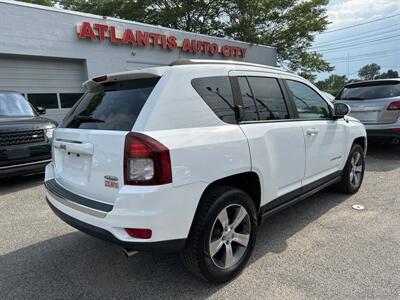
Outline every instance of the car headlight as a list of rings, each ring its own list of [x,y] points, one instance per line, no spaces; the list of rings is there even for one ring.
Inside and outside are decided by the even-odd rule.
[[[46,129],[46,137],[50,140],[52,140],[53,136],[53,133],[55,128],[48,128],[50,129]]]

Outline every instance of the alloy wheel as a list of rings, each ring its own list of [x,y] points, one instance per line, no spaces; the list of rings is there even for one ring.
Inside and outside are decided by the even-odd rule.
[[[363,163],[362,159],[361,154],[360,152],[354,152],[351,159],[350,174],[349,179],[350,177],[350,183],[353,187],[357,188],[360,186],[363,174]]]
[[[251,224],[249,214],[243,206],[238,204],[232,204],[221,210],[213,224],[209,240],[209,251],[211,259],[216,266],[223,269],[227,269],[235,265],[243,258],[249,243],[251,228]]]

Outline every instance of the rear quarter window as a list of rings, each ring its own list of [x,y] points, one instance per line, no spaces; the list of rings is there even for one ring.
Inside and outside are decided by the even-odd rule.
[[[66,116],[60,126],[62,128],[97,129],[103,130],[130,131],[132,128],[149,96],[160,78],[152,78],[150,79],[142,79],[118,82],[114,83],[105,83],[102,90],[85,94]]]
[[[217,77],[209,77],[199,78],[193,79],[191,83],[193,87],[201,97],[216,115],[224,122],[233,124],[236,123],[235,115],[234,110],[234,103],[232,90],[229,78],[228,76],[219,76]]]

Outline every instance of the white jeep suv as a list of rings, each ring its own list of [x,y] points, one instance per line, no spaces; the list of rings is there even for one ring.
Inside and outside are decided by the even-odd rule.
[[[334,106],[322,97],[319,90],[305,79],[277,68],[232,62],[189,60],[175,62],[170,66],[151,68],[97,77],[84,83],[87,92],[69,112],[54,133],[52,162],[46,168],[45,187],[48,204],[59,217],[79,230],[120,245],[128,252],[145,250],[181,252],[184,263],[194,273],[212,282],[225,282],[237,275],[246,264],[254,248],[258,226],[264,218],[333,184],[346,193],[357,193],[363,180],[365,155],[367,144],[365,127],[356,119],[346,116],[350,109],[343,103]]]

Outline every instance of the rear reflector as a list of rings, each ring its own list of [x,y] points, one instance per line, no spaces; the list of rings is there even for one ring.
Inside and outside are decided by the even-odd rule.
[[[125,228],[126,232],[132,237],[140,239],[150,239],[152,235],[152,231],[151,229],[147,229],[129,228]]]
[[[98,83],[107,81],[108,79],[107,75],[104,75],[99,77],[93,78],[93,81],[98,82]]]
[[[400,133],[400,128],[395,128],[391,129],[391,131],[392,131]]]
[[[390,103],[387,109],[388,110],[400,110],[400,101],[397,101]]]
[[[126,185],[158,185],[167,184],[172,182],[172,176],[170,154],[169,149],[156,140],[146,135],[135,132],[131,132],[126,135],[125,142],[124,167],[125,176],[124,177]]]

